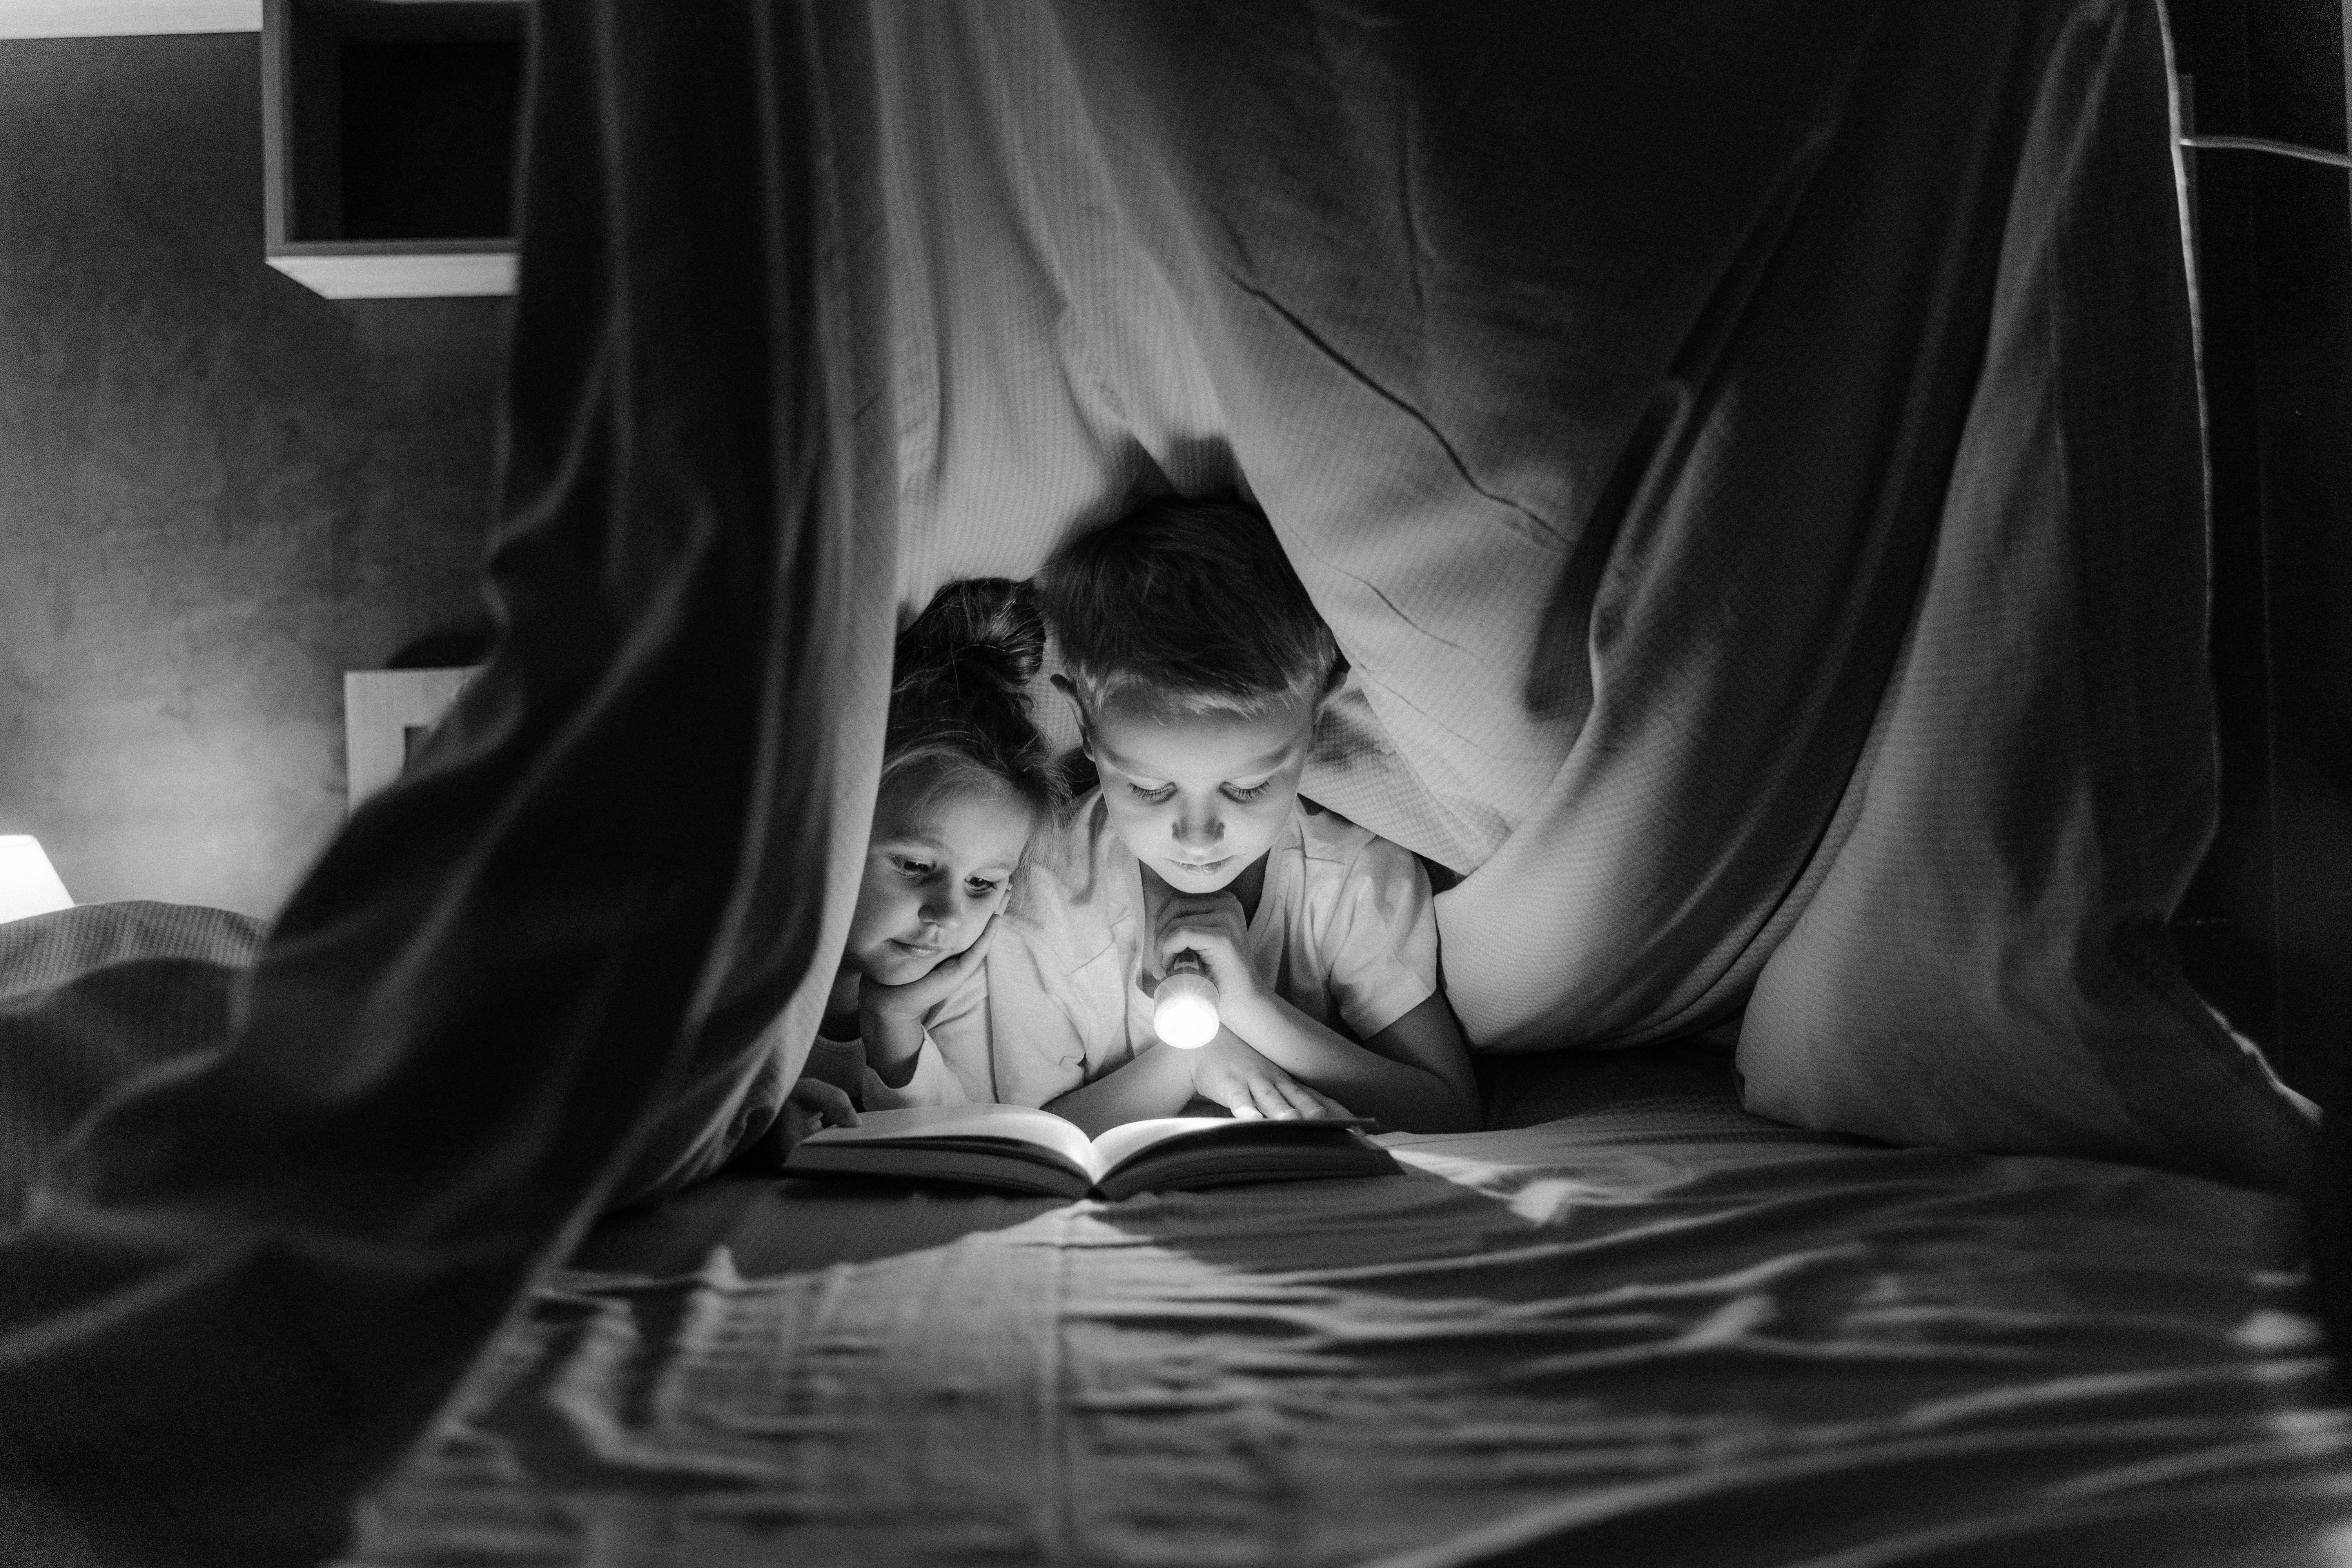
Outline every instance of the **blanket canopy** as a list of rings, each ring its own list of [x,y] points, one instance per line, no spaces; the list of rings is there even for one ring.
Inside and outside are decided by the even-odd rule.
[[[1141,0],[721,0],[683,8],[595,0],[537,16],[491,666],[408,777],[357,815],[276,923],[226,1049],[142,1080],[81,1131],[5,1243],[0,1421],[29,1504],[1,1532],[178,1540],[218,1561],[299,1560],[336,1540],[341,1501],[419,1429],[526,1282],[606,1203],[695,1176],[747,1135],[745,1088],[772,1050],[796,1068],[842,945],[871,810],[894,626],[945,580],[1033,572],[1057,542],[1154,493],[1241,489],[1263,505],[1350,662],[1305,791],[1458,877],[1438,900],[1447,989],[1475,1045],[1496,1051],[1637,1046],[1735,1021],[1748,1107],[1781,1120],[1904,1142],[2119,1159],[2277,1187],[2304,1176],[2305,1119],[2179,976],[2162,928],[2210,835],[2214,797],[2198,395],[2160,15],[2153,0],[1962,5]]]

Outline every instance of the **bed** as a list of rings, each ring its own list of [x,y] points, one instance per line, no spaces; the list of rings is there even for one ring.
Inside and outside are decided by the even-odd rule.
[[[2084,1160],[1984,1156],[1802,1131],[1741,1111],[1723,1052],[1683,1046],[1489,1067],[1489,1131],[1386,1137],[1404,1175],[1073,1204],[941,1189],[728,1175],[648,1211],[608,1219],[508,1329],[434,1434],[362,1507],[349,1568],[517,1564],[1330,1564],[2326,1563],[2352,1546],[2352,1436],[2302,1302],[2292,1204],[2211,1181]]]

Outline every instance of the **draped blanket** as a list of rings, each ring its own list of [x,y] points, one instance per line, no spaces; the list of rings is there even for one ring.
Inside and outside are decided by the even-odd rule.
[[[893,616],[952,575],[1029,572],[1060,538],[1155,490],[1243,486],[1263,503],[1352,664],[1307,793],[1463,875],[1439,904],[1448,989],[1476,1042],[1498,1049],[1641,1043],[1734,1017],[1751,1109],[1894,1141],[2140,1161],[2261,1185],[2301,1179],[2309,1128],[2178,975],[2161,929],[2210,832],[2213,792],[2193,349],[2154,0],[1521,4],[1181,0],[717,0],[692,5],[548,5],[537,25],[491,663],[410,778],[360,812],[276,923],[224,1050],[119,1097],[44,1173],[30,1217],[0,1247],[0,1541],[252,1563],[313,1557],[339,1536],[341,1500],[420,1427],[523,1289],[609,1198],[676,1187],[735,1144],[759,1063],[797,1067],[845,931],[876,778]]]

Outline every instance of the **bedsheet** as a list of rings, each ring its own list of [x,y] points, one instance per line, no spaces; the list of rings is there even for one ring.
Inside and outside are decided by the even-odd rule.
[[[1400,1176],[1067,1204],[873,1185],[731,1180],[619,1226],[541,1289],[412,1459],[365,1503],[349,1568],[464,1563],[1528,1563],[2323,1562],[2352,1504],[2340,1481],[2350,1430],[2332,1399],[2286,1257],[2289,1205],[2247,1189],[2095,1162],[1887,1147],[1783,1128],[1699,1093],[1627,1098],[1532,1128],[1383,1139],[1407,1168]]]

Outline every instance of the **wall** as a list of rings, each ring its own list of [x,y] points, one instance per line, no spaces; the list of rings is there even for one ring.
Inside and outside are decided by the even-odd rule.
[[[0,832],[37,833],[79,901],[158,898],[270,914],[342,818],[341,669],[373,667],[419,634],[473,618],[489,505],[495,400],[508,307],[502,300],[326,301],[263,265],[257,40],[251,35],[0,41]]]

